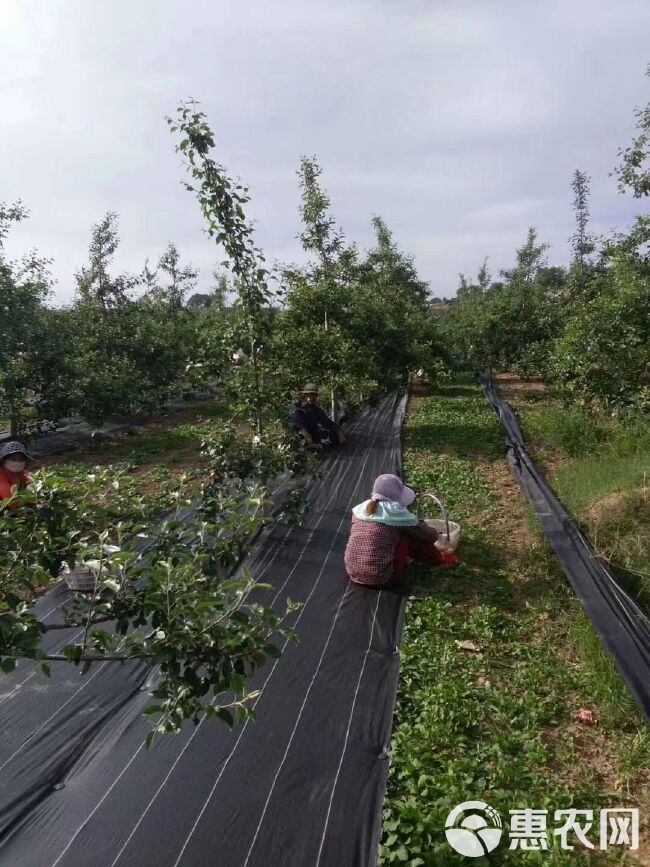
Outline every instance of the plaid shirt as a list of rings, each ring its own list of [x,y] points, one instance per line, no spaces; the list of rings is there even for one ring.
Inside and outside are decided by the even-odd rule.
[[[383,585],[392,578],[396,550],[404,531],[398,527],[376,522],[364,521],[353,515],[350,535],[344,557],[347,573],[350,579],[358,583],[370,585]]]

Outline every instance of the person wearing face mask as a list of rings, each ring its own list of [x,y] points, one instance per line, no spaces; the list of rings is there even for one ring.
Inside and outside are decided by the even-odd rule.
[[[29,480],[26,470],[31,457],[25,447],[19,442],[13,441],[5,444],[0,450],[0,508],[2,508],[2,501],[10,499],[14,488],[20,491],[27,487]],[[17,509],[19,504],[15,502],[8,505],[11,510]]]

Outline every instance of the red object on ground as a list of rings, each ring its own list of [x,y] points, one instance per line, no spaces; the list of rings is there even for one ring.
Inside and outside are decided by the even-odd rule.
[[[393,576],[392,581],[396,581],[400,579],[404,572],[409,559],[434,565],[452,565],[459,562],[459,556],[441,551],[432,544],[417,541],[408,535],[404,534],[396,550],[394,564]]]

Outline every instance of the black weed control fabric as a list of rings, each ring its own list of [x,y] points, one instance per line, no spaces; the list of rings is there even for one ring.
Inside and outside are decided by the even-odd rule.
[[[108,420],[98,429],[82,420],[72,420],[67,424],[49,432],[35,435],[23,441],[33,456],[39,458],[58,454],[76,449],[85,444],[90,443],[96,438],[101,441],[142,426],[148,419],[145,415]],[[197,405],[213,396],[208,392],[196,392],[186,399],[175,398],[167,404],[165,410],[166,415],[177,413]],[[9,431],[0,431],[0,444],[10,439]]]
[[[583,607],[645,716],[650,721],[650,621],[636,603],[623,589],[595,553],[588,538],[581,532],[537,470],[533,462],[526,452],[521,431],[511,407],[502,400],[493,381],[484,378],[483,383],[488,399],[496,411],[507,433],[508,461],[511,470],[534,509],[548,539]]]
[[[304,605],[291,617],[300,639],[253,677],[249,688],[262,690],[256,704],[257,719],[230,729],[211,719],[186,728],[180,736],[161,736],[148,751],[143,745],[149,724],[142,715],[155,674],[146,664],[98,664],[84,677],[66,663],[54,663],[51,681],[25,665],[0,681],[0,866],[5,867],[248,867],[356,867],[375,864],[388,765],[388,747],[397,682],[404,599],[398,591],[377,591],[349,583],[342,565],[352,506],[369,496],[373,479],[382,472],[400,472],[400,430],[406,399],[392,394],[376,408],[362,413],[351,427],[349,444],[322,461],[323,479],[310,489],[311,510],[305,526],[295,529],[276,527],[261,535],[247,564],[257,578],[274,586],[274,592],[255,590],[266,603],[282,609],[288,596]],[[39,613],[51,623],[67,596],[60,586],[38,601]],[[53,649],[71,638],[55,630],[47,634]]]

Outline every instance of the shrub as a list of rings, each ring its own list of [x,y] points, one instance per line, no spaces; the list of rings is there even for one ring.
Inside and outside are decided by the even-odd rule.
[[[600,402],[616,411],[643,403],[643,390],[646,367],[650,361],[650,272],[644,263],[625,250],[618,250],[609,274],[609,279],[600,294],[578,307],[567,323],[564,334],[556,343],[552,363],[553,371],[568,392],[584,399]]]

